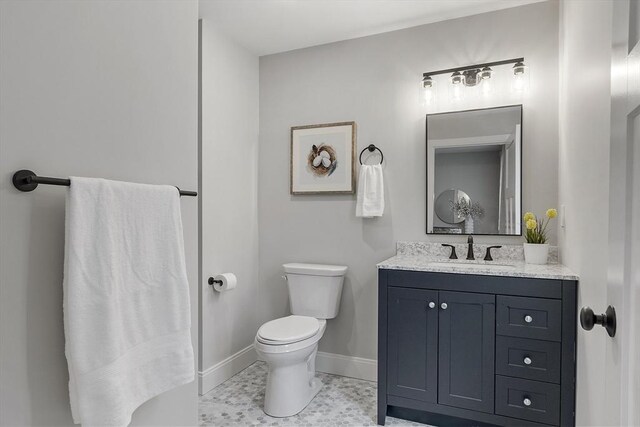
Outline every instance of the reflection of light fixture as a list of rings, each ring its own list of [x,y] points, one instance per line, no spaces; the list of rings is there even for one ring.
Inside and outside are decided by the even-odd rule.
[[[482,93],[485,95],[492,92],[495,78],[493,67],[503,66],[509,64],[514,64],[513,69],[514,77],[512,85],[514,92],[520,92],[524,90],[528,87],[529,71],[524,64],[524,58],[516,58],[507,60],[493,62],[473,65],[437,71],[427,72],[423,74],[422,86],[425,91],[430,90],[432,91],[429,96],[434,97],[433,89],[436,82],[434,76],[446,74],[450,74],[450,79],[449,92],[451,100],[458,100],[464,98],[464,87],[472,87],[479,86]]]

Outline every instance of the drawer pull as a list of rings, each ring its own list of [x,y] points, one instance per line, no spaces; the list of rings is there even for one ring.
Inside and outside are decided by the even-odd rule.
[[[524,405],[528,407],[531,406],[532,402],[529,398],[524,398],[523,403]]]
[[[525,322],[527,323],[531,323],[533,320],[532,316],[528,315],[527,314],[524,318]]]
[[[435,302],[432,301],[428,303],[428,307],[431,309],[435,308],[436,305]]]
[[[529,357],[525,357],[523,360],[524,364],[527,365],[531,365],[532,361],[533,360]]]
[[[446,310],[448,307],[447,303],[442,302],[444,303],[441,304],[441,308],[444,310]]]

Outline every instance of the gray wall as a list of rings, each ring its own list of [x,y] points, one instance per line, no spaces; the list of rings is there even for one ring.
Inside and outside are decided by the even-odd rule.
[[[558,149],[557,144],[558,120],[557,76],[558,70],[558,3],[551,1],[407,29],[394,32],[263,57],[260,61],[260,125],[259,192],[260,261],[259,320],[265,321],[288,313],[286,284],[281,277],[281,263],[293,261],[335,263],[349,266],[339,316],[330,321],[320,347],[322,351],[376,359],[376,263],[394,254],[397,240],[463,241],[463,237],[439,236],[427,237],[425,233],[425,111],[418,103],[418,87],[422,72],[479,62],[525,56],[532,71],[531,93],[524,103],[523,209],[541,212],[557,204]],[[355,217],[355,196],[290,196],[289,191],[289,134],[291,126],[342,121],[355,120],[358,126],[358,150],[371,143],[379,144],[385,155],[385,179],[386,209],[383,218],[365,220]],[[478,237],[477,242],[523,242],[517,237]]]
[[[561,63],[562,69],[560,99],[560,150],[559,203],[566,206],[566,226],[558,235],[563,263],[580,275],[579,306],[588,305],[604,310],[607,293],[609,194],[610,126],[609,122],[611,99],[611,34],[612,6],[610,1],[564,1],[561,8]],[[605,390],[606,370],[609,366],[605,354],[610,338],[604,333],[587,332],[578,327],[577,390],[576,425],[617,425],[616,420],[608,417],[607,400],[601,393]],[[574,78],[578,73],[589,78]]]
[[[498,227],[500,172],[500,151],[486,151],[482,152],[460,153],[436,153],[435,161],[434,182],[434,194],[436,198],[442,191],[453,188],[461,189],[466,192],[474,203],[478,203],[484,210],[484,215],[474,221],[474,232],[481,234],[497,233]],[[442,221],[435,214],[434,219],[434,226],[453,226]],[[464,229],[464,221],[459,226]]]
[[[0,375],[0,424],[10,426],[34,425],[51,426],[72,425],[68,396],[68,374],[64,351],[62,292],[65,188],[44,186],[31,193],[19,193],[9,182],[15,169],[29,168],[43,175],[65,177],[71,175],[102,177],[136,182],[171,184],[188,190],[197,188],[197,2],[177,0],[158,2],[137,1],[129,2],[97,1],[82,2],[58,1],[0,2]],[[195,381],[149,401],[134,414],[133,425],[195,425],[197,420],[197,390]],[[188,273],[191,288],[193,324],[193,346],[197,349],[197,198],[184,197],[181,201]]]
[[[218,33],[207,20],[202,20],[202,148],[201,164],[202,182],[202,231],[201,235],[203,279],[201,283],[201,349],[200,370],[204,371],[233,354],[252,344],[258,326],[256,313],[258,281],[258,219],[257,206],[259,61],[257,57]],[[217,293],[206,283],[207,277],[224,272],[234,272],[238,279],[237,289],[223,293]]]

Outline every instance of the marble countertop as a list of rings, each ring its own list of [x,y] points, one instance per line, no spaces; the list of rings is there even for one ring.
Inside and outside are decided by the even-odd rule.
[[[523,260],[511,259],[507,260],[485,261],[481,260],[469,261],[463,259],[451,260],[445,257],[437,257],[424,254],[407,254],[401,253],[377,264],[378,269],[409,270],[431,272],[514,277],[565,280],[579,280],[578,276],[562,264],[554,263],[539,265],[525,264]]]

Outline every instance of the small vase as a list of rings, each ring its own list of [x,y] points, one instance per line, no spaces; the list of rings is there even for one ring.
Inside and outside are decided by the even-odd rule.
[[[474,232],[474,221],[472,217],[470,216],[465,219],[465,223],[464,227],[465,231],[465,234],[473,234]]]
[[[538,244],[524,243],[524,252],[525,262],[528,264],[536,264],[540,265],[547,264],[549,249],[549,244]]]

